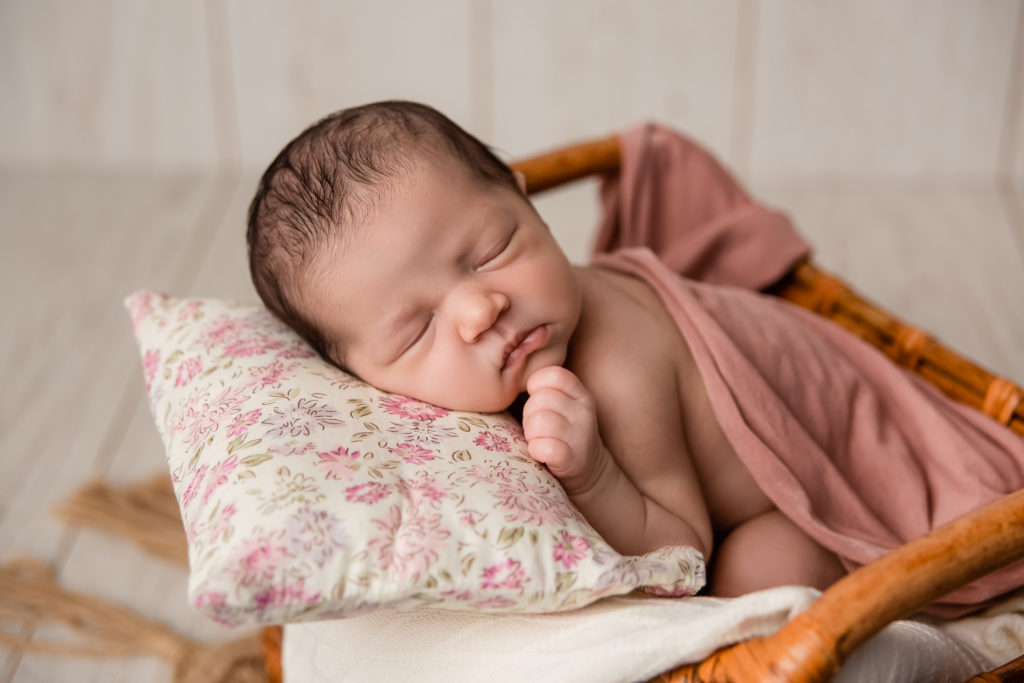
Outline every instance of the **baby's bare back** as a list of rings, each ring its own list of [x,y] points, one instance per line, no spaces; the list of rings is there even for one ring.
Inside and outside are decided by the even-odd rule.
[[[676,325],[656,293],[645,282],[615,271],[588,267],[579,273],[584,292],[583,313],[567,365],[593,393],[598,407],[600,434],[624,472],[640,490],[653,495],[687,495],[686,490],[667,491],[667,483],[685,480],[700,491],[715,536],[720,536],[746,521],[774,508],[737,456],[717,422],[695,362]]]

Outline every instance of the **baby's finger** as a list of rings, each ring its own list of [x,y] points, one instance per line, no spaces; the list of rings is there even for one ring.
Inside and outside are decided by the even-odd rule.
[[[564,442],[558,439],[545,437],[531,440],[528,445],[528,453],[535,460],[548,466],[552,473],[558,476],[566,469],[572,455],[571,450]]]
[[[552,389],[557,390],[576,400],[585,399],[590,399],[590,393],[574,373],[561,366],[548,366],[536,371],[528,378],[526,388],[531,395],[544,389]]]
[[[570,433],[572,425],[568,419],[560,412],[546,409],[529,411],[524,410],[523,421],[524,435],[528,441],[538,438],[551,437],[563,437]]]
[[[551,410],[556,412],[565,413],[573,411],[577,402],[566,394],[559,390],[545,387],[532,393],[524,404],[523,409],[523,414],[524,420],[530,413],[546,410]]]

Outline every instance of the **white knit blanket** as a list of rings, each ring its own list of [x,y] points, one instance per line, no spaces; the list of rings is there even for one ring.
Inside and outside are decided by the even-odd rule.
[[[536,615],[494,615],[433,609],[379,612],[342,620],[287,625],[283,661],[287,683],[318,683],[330,681],[530,681],[641,681],[686,662],[699,661],[722,646],[774,632],[820,595],[808,588],[781,587],[729,600],[700,597],[672,601],[637,595],[607,599],[572,613]],[[891,624],[850,658],[835,681],[958,681],[998,665],[1024,652],[1024,597],[1023,593],[982,615],[947,624],[902,621]]]

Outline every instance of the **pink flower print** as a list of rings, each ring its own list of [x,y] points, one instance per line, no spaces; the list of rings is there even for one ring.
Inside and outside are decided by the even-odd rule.
[[[476,483],[495,484],[504,484],[513,482],[515,473],[507,463],[501,462],[496,464],[486,465],[475,465],[467,471],[466,476],[469,480]]]
[[[529,580],[520,562],[509,558],[504,562],[493,565],[483,570],[483,577],[482,588],[504,588],[512,590],[519,589]]]
[[[190,450],[195,450],[211,434],[219,430],[221,421],[226,415],[241,412],[247,397],[245,388],[228,386],[214,399],[206,401],[206,394],[200,393],[191,396],[186,405],[183,413],[177,414],[172,419],[171,434],[180,431],[185,432],[185,445]]]
[[[434,405],[403,396],[389,396],[381,401],[381,405],[386,411],[403,418],[415,420],[433,420],[447,415],[449,411]]]
[[[183,361],[179,364],[174,385],[176,387],[185,386],[200,373],[202,369],[202,365],[199,357],[191,357]]]
[[[446,495],[446,488],[440,484],[425,471],[419,471],[415,479],[402,479],[399,484],[399,489],[406,495],[413,506],[417,507],[442,500]]]
[[[376,551],[380,568],[394,573],[400,577],[418,579],[420,574],[437,562],[440,551],[451,534],[441,526],[441,514],[422,514],[418,508],[406,508],[404,512],[398,505],[393,505],[383,519],[373,519],[374,526],[381,530],[382,534],[370,540],[369,547]]]
[[[207,503],[210,497],[217,489],[228,481],[228,477],[237,465],[238,461],[237,456],[233,455],[228,458],[217,465],[208,478],[208,483],[204,491],[202,500],[203,506]]]
[[[388,493],[388,489],[387,485],[377,482],[367,482],[362,484],[357,485],[346,488],[346,500],[350,502],[373,504],[379,501]]]
[[[151,299],[151,295],[148,291],[130,297],[127,302],[132,323],[133,331],[137,332],[139,326],[144,318],[150,315],[153,311]]]
[[[293,366],[286,366],[279,360],[275,360],[266,366],[250,367],[248,371],[252,377],[248,386],[254,386],[260,389],[269,386],[275,385],[289,378],[289,372]]]
[[[402,441],[435,444],[439,444],[458,435],[458,433],[454,428],[442,426],[430,420],[405,419],[397,422],[393,422],[388,431],[396,435],[398,440]]]
[[[554,494],[549,487],[532,484],[522,480],[511,482],[502,482],[493,493],[498,499],[498,506],[505,514],[506,521],[513,523],[539,525],[562,525],[570,515],[569,509],[560,503],[560,498]]]
[[[441,591],[441,594],[447,598],[457,601],[470,601],[473,597],[473,592],[469,590],[458,591],[453,589]]]
[[[295,440],[291,440],[280,446],[272,446],[268,448],[268,452],[276,456],[284,456],[303,455],[316,449],[315,443],[309,442],[300,443]]]
[[[306,591],[303,583],[300,581],[295,583],[271,586],[254,596],[254,600],[259,610],[264,610],[268,607],[288,605],[306,605],[320,600],[320,592],[313,593]]]
[[[240,412],[235,416],[234,420],[230,423],[226,432],[226,436],[230,438],[241,435],[246,433],[249,427],[258,422],[261,415],[261,409],[255,409],[244,413]]]
[[[214,606],[218,607],[226,605],[226,593],[214,591],[209,591],[197,595],[193,605],[197,608],[202,608],[208,606]]]
[[[316,453],[319,459],[317,465],[324,474],[326,479],[332,479],[350,481],[356,469],[349,461],[358,460],[362,454],[358,451],[350,451],[344,447],[339,447],[334,450]]]
[[[177,316],[177,321],[180,322],[184,321],[192,317],[202,307],[202,301],[192,299],[186,302],[180,309]]]
[[[144,357],[144,374],[147,391],[151,388],[153,380],[158,369],[160,356],[159,350],[146,350]]]
[[[420,465],[435,459],[433,452],[418,445],[410,443],[402,443],[390,449],[390,452],[400,457],[408,464]]]
[[[207,533],[206,540],[207,543],[216,543],[228,530],[231,518],[237,513],[237,510],[234,501],[221,509],[215,522]]]
[[[497,422],[493,425],[496,432],[501,432],[507,434],[514,443],[526,443],[524,432],[520,424],[513,420],[509,421],[501,421]]]
[[[277,541],[270,538],[257,536],[247,539],[243,546],[242,556],[239,560],[234,572],[236,581],[242,585],[249,585],[254,583],[263,584],[272,579],[278,572],[279,565],[287,556],[286,548]]]
[[[508,452],[512,450],[509,442],[506,438],[489,431],[484,431],[475,438],[474,443],[482,447],[489,451],[493,451]]]
[[[248,393],[244,387],[233,387],[229,385],[209,403],[209,410],[220,414],[235,413],[239,412],[245,407],[245,403],[248,398]]]
[[[226,345],[235,342],[245,330],[245,326],[239,321],[226,316],[210,322],[205,328],[197,341],[197,345],[209,351],[216,347]]]
[[[561,562],[564,568],[568,569],[573,567],[582,559],[586,556],[586,552],[589,548],[589,544],[583,537],[571,535],[567,531],[562,530],[553,549],[553,557],[556,562]]]
[[[185,492],[182,496],[182,506],[187,510],[191,502],[197,494],[203,480],[208,469],[208,465],[204,464],[197,468],[188,484]]]
[[[273,489],[265,489],[261,492],[257,492],[261,501],[260,510],[261,514],[268,514],[277,510],[311,500],[319,500],[323,497],[318,488],[315,480],[300,472],[292,474],[286,467],[281,467],[276,474],[277,482]]]
[[[318,354],[304,343],[297,342],[290,345],[286,346],[277,353],[275,357],[287,360],[290,359],[306,359],[314,357]]]
[[[249,357],[262,354],[269,350],[274,350],[280,348],[281,342],[274,340],[262,335],[248,337],[240,339],[226,346],[223,351],[224,355],[235,357]]]
[[[211,618],[216,621],[227,626],[235,626],[237,623],[231,608],[227,604],[226,593],[217,591],[208,591],[198,595],[194,602],[195,607],[205,613]]]
[[[267,437],[298,436],[309,436],[312,430],[324,430],[329,426],[344,426],[346,422],[336,417],[337,413],[334,409],[326,405],[321,405],[312,400],[301,398],[296,402],[290,402],[284,409],[275,407],[272,414],[261,422],[271,428],[267,433]]]
[[[203,526],[199,520],[193,518],[193,516],[186,516],[182,518],[187,541],[191,543],[196,539],[201,531]]]
[[[308,559],[321,568],[337,550],[347,545],[347,540],[341,519],[325,510],[313,509],[307,502],[285,521],[285,536],[289,553],[292,557]]]
[[[219,427],[216,413],[209,411],[190,407],[182,418],[180,427],[185,433],[185,445],[191,451],[196,450],[205,439]]]

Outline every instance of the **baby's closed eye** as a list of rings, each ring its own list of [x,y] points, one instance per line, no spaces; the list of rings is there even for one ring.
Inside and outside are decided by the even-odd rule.
[[[483,257],[477,263],[475,270],[485,270],[487,266],[493,266],[499,257],[504,254],[512,242],[517,230],[513,228],[506,233],[491,247],[485,252]]]
[[[434,314],[430,314],[409,327],[412,331],[408,341],[402,347],[399,353],[399,357],[403,356],[420,344],[428,336],[435,318]]]

